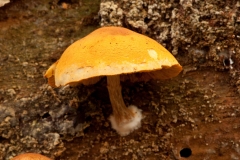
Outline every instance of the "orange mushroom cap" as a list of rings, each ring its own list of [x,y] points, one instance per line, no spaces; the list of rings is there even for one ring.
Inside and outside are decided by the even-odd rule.
[[[51,160],[51,159],[47,157],[40,154],[34,153],[23,153],[25,154],[21,154],[11,159],[12,160]]]
[[[62,55],[60,59],[55,63],[45,72],[45,77],[48,78],[50,86],[63,86],[67,84],[73,84],[90,78],[102,76],[126,74],[141,72],[145,73],[149,72],[157,79],[167,79],[176,76],[181,72],[182,68],[181,66],[171,53],[156,41],[148,37],[125,28],[119,27],[103,27],[94,31],[85,37],[77,41],[68,47]]]

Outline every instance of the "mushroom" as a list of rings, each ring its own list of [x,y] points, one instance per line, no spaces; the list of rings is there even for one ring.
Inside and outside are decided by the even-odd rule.
[[[51,160],[51,159],[47,157],[40,154],[34,153],[23,153],[25,154],[21,154],[11,159],[12,160]]]
[[[81,83],[87,85],[97,83],[102,76],[107,76],[107,86],[113,111],[113,115],[111,115],[109,119],[112,125],[112,128],[116,130],[121,136],[127,135],[134,130],[140,127],[142,118],[141,109],[139,109],[135,106],[126,107],[126,106],[122,97],[120,81],[129,80],[133,82],[140,81],[147,81],[151,79],[167,79],[176,76],[181,72],[182,68],[181,66],[171,53],[167,51],[164,47],[154,40],[148,37],[122,27],[103,27],[94,31],[85,37],[77,41],[68,47],[57,62],[56,62],[46,71],[45,76],[48,80],[49,85],[56,87],[68,85],[75,85]]]

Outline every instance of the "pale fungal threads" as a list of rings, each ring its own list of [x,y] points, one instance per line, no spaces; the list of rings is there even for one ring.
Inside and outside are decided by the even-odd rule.
[[[112,128],[116,130],[118,134],[122,135],[120,136],[125,136],[132,132],[133,131],[141,127],[141,121],[143,117],[142,114],[142,110],[137,108],[136,106],[132,105],[127,108],[135,115],[130,119],[131,120],[126,119],[121,122],[122,123],[117,123],[117,120],[115,116],[113,115],[111,115],[109,119],[112,125]]]

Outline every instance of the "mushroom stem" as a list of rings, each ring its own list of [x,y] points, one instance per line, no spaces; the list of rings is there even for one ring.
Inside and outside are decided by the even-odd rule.
[[[122,97],[121,87],[120,82],[120,77],[119,75],[115,75],[113,76],[107,76],[107,86],[111,103],[112,105],[113,111],[113,115],[115,116],[117,123],[121,122],[125,120],[128,120],[134,117],[134,113],[126,107],[126,106]]]

